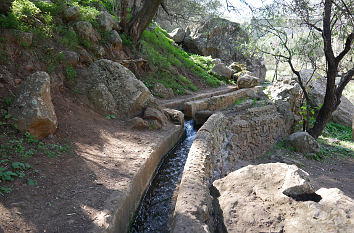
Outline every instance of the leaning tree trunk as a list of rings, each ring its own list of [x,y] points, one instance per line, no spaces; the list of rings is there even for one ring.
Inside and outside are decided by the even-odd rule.
[[[133,17],[127,24],[128,34],[131,38],[132,39],[134,44],[138,44],[137,43],[141,38],[142,34],[146,27],[150,24],[158,9],[163,0],[145,0],[140,10]]]

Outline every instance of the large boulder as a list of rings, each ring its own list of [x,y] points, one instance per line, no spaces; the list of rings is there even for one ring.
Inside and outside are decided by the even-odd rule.
[[[298,132],[291,134],[288,138],[288,143],[297,151],[304,153],[316,153],[320,152],[320,146],[318,142],[307,132]]]
[[[241,28],[240,24],[219,18],[213,18],[202,23],[195,28],[188,34],[188,31],[186,34],[183,42],[183,46],[187,51],[206,56],[211,56],[214,58],[219,58],[226,64],[230,64],[235,61],[246,65],[247,69],[252,72],[252,75],[261,79],[263,83],[265,79],[266,68],[262,58],[256,58],[243,54],[235,48],[235,41],[242,43],[247,42],[249,37],[246,31]]]
[[[326,88],[326,78],[322,76],[317,73],[315,73],[311,70],[306,70],[306,69],[299,72],[303,80],[308,83],[308,89],[311,97],[315,104],[319,106],[323,104]],[[333,112],[332,116],[332,120],[337,123],[350,127],[352,124],[352,120],[354,113],[354,105],[344,96],[341,97],[341,102],[336,111]]]
[[[99,112],[103,114],[113,114],[119,118],[125,118],[141,114],[152,97],[147,87],[139,80],[135,76],[132,72],[120,64],[106,59],[101,59],[91,64],[85,77],[86,87],[86,91],[90,101],[94,108]]]
[[[177,43],[181,43],[182,42],[184,38],[186,33],[184,32],[186,31],[181,28],[177,28],[172,31],[172,32],[167,35]]]
[[[221,64],[217,64],[213,67],[212,71],[219,75],[224,77],[228,79],[231,79],[232,75],[233,75],[234,71],[226,66],[224,63],[219,63]]]
[[[50,85],[50,76],[45,72],[36,72],[30,76],[23,82],[22,82],[18,88],[17,95],[13,106],[10,110],[10,114],[16,119],[18,127],[21,131],[28,132],[32,135],[38,138],[43,138],[55,132],[58,124],[53,104],[51,100]]]
[[[308,174],[294,165],[290,165],[278,163],[269,163],[271,164],[252,165],[245,167],[231,173],[227,176],[213,183],[218,192],[219,196],[217,199],[221,210],[223,222],[227,232],[291,232],[295,233],[310,232],[343,232],[350,233],[354,228],[354,201],[350,198],[346,196],[338,189],[330,189],[322,188],[315,192],[312,187],[309,181]]]

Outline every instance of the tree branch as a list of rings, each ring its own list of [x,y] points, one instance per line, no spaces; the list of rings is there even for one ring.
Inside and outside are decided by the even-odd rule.
[[[337,101],[336,102],[336,107],[340,104],[340,100],[342,95],[342,93],[347,84],[348,84],[354,75],[354,67],[353,67],[341,78],[340,82],[337,87],[336,92]]]
[[[349,51],[350,51],[352,43],[354,39],[354,32],[353,32],[347,37],[344,50],[335,58],[335,59],[338,64]]]

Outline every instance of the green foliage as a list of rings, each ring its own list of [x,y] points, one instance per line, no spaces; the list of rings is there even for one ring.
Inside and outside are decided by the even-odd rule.
[[[80,13],[79,19],[83,21],[88,21],[94,25],[96,25],[96,18],[99,14],[99,11],[94,7],[86,5],[80,4],[77,2],[73,2],[73,6],[74,5],[78,6]]]
[[[77,35],[74,31],[69,29],[68,27],[62,26],[57,26],[55,29],[56,33],[60,36],[59,41],[61,43],[66,47],[69,47],[75,49],[78,47],[79,43],[79,39]]]
[[[288,144],[286,139],[281,139],[283,140],[279,140],[275,145],[274,148],[277,149],[284,149],[290,151],[295,151],[295,149]]]
[[[122,44],[130,48],[133,48],[134,47],[133,44],[132,40],[127,35],[123,33],[123,34],[120,35],[120,36],[122,40]]]
[[[154,86],[155,83],[161,83],[165,86],[173,89],[175,94],[184,94],[186,89],[195,91],[197,88],[189,79],[179,73],[179,69],[197,76],[204,80],[208,85],[215,87],[219,86],[220,82],[217,76],[207,73],[211,69],[210,64],[211,58],[194,55],[190,55],[174,44],[174,41],[167,37],[167,32],[156,25],[155,29],[151,30],[145,30],[142,36],[141,45],[141,52],[146,56],[150,66],[155,71],[144,80],[145,84],[150,88]],[[127,39],[122,36],[123,43],[130,43],[128,42],[123,42]]]
[[[116,119],[115,115],[106,115],[106,117],[105,118],[109,120],[114,119]]]
[[[327,123],[324,131],[323,132],[322,136],[332,138],[337,138],[335,139],[346,141],[350,141],[352,137],[352,129],[351,127],[347,127],[333,122],[328,122],[330,123]]]
[[[17,19],[13,13],[9,13],[7,16],[1,15],[0,16],[0,24],[1,28],[10,29],[18,29],[19,27],[19,23]]]
[[[72,81],[76,78],[77,74],[75,68],[70,65],[66,67],[65,66],[65,70],[66,78],[71,81]]]
[[[233,105],[237,105],[243,103],[247,100],[248,100],[248,97],[243,97],[239,99],[234,101]]]
[[[15,119],[8,112],[7,108],[11,106],[13,101],[12,97],[0,99],[0,184],[1,182],[0,190],[0,194],[4,195],[12,192],[11,183],[17,179],[27,178],[27,183],[30,185],[36,185],[36,181],[29,177],[34,176],[40,172],[33,168],[31,164],[36,157],[46,155],[53,158],[60,156],[65,152],[69,152],[71,147],[67,144],[48,144],[41,142],[28,132],[23,134],[16,129],[15,124]]]

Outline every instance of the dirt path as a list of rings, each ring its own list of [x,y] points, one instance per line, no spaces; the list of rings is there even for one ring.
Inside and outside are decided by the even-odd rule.
[[[24,179],[15,180],[12,193],[5,196],[0,195],[0,232],[86,232],[98,226],[107,226],[107,221],[112,221],[115,216],[109,217],[110,207],[125,204],[122,208],[128,209],[130,203],[115,203],[119,200],[127,200],[134,203],[138,192],[143,192],[159,161],[158,152],[165,153],[166,147],[172,147],[176,138],[172,140],[171,136],[182,132],[183,126],[177,126],[170,123],[160,131],[148,130],[141,131],[131,130],[127,123],[116,119],[110,120],[73,101],[70,96],[53,98],[59,122],[59,128],[52,138],[45,139],[46,143],[55,144],[63,140],[69,141],[73,148],[71,153],[66,153],[57,158],[33,156],[30,161],[35,161],[32,168],[39,171],[34,178],[39,184],[35,186],[27,185]],[[129,216],[121,216],[127,218],[125,222],[129,224]]]

